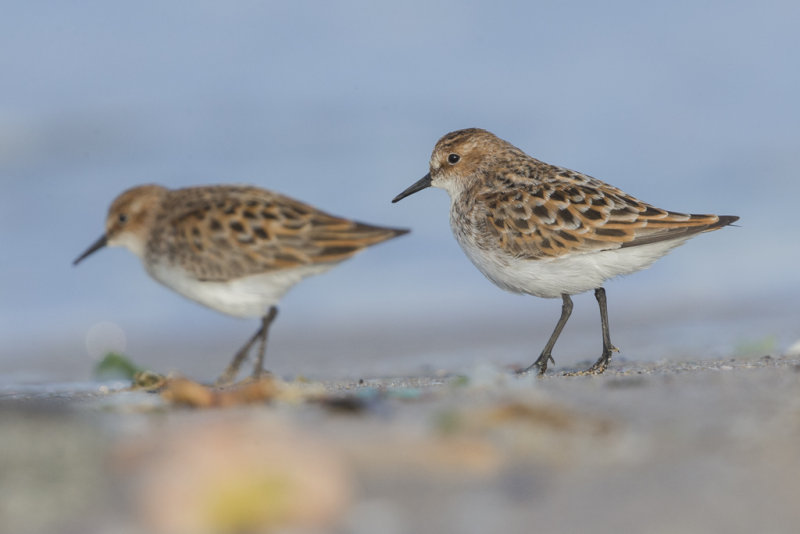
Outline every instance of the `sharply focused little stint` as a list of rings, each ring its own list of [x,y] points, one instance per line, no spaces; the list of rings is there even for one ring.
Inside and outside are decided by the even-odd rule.
[[[448,133],[437,142],[430,159],[430,172],[394,198],[393,203],[430,186],[446,189],[450,197],[450,224],[455,237],[470,260],[485,276],[502,289],[547,298],[562,298],[562,310],[560,319],[538,359],[524,371],[535,369],[543,375],[552,359],[551,352],[572,311],[572,295],[593,289],[600,308],[603,346],[601,356],[588,370],[576,374],[598,374],[605,371],[615,348],[610,341],[604,284],[610,278],[644,269],[671,250],[697,234],[718,229],[739,220],[737,216],[700,215],[671,212],[642,202],[613,186],[587,175],[539,161],[509,143],[482,129],[466,129]]]
[[[252,375],[256,377],[262,373],[268,329],[277,312],[277,303],[290,288],[305,277],[324,272],[367,247],[406,233],[408,230],[373,226],[333,216],[291,198],[256,187],[218,185],[171,190],[158,185],[142,185],[124,192],[113,201],[107,216],[104,235],[75,260],[74,265],[104,246],[123,246],[138,256],[151,277],[188,298],[221,312],[238,317],[261,317],[262,323],[258,331],[237,353],[217,382],[224,385],[234,380],[241,364],[256,341],[261,341]]]

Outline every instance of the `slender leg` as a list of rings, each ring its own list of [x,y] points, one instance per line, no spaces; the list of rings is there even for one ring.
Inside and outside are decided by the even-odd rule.
[[[252,374],[253,378],[259,378],[264,372],[263,366],[269,327],[270,325],[277,315],[277,307],[271,306],[267,315],[262,319],[261,338],[256,364],[254,366]]]
[[[263,359],[267,332],[269,325],[277,314],[277,309],[273,305],[268,313],[262,320],[262,324],[260,328],[234,356],[231,362],[221,376],[216,380],[215,384],[219,386],[231,384],[235,379],[238,373],[240,367],[252,347],[257,340],[261,339],[261,345],[258,362],[259,366],[263,363]]]
[[[530,366],[519,373],[524,373],[533,370],[535,367],[538,371],[538,375],[543,375],[547,368],[549,360],[554,363],[551,352],[555,344],[570,316],[573,308],[573,304],[570,296],[566,294],[562,294],[562,310],[560,318],[545,347],[536,361]]]
[[[603,345],[603,352],[599,359],[588,369],[580,374],[602,374],[607,368],[613,352],[618,351],[616,347],[611,344],[610,337],[607,310],[606,295],[603,287],[595,289],[595,296],[600,308]]]

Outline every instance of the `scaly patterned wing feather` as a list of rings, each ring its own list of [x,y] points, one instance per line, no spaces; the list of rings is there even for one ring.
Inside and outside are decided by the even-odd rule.
[[[558,179],[542,182],[515,183],[513,188],[482,194],[477,203],[485,207],[486,230],[504,250],[517,257],[532,258],[558,257],[570,253],[584,253],[642,245],[655,242],[683,238],[729,224],[739,218],[727,216],[688,214],[667,211],[642,202],[618,189],[596,179],[565,169]]]
[[[217,187],[192,188],[197,198],[187,203],[184,192],[183,209],[171,213],[168,227],[174,238],[174,259],[184,268],[199,279],[214,281],[309,265],[339,262],[353,255],[364,248],[407,232],[403,230],[373,226],[333,216],[301,202],[279,194],[253,187]]]

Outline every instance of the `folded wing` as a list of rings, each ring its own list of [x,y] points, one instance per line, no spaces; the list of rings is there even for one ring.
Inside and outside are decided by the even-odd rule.
[[[186,209],[170,215],[169,231],[175,236],[175,254],[179,256],[201,258],[203,261],[180,261],[181,265],[199,279],[214,281],[309,265],[340,262],[369,246],[408,232],[404,230],[374,226],[330,215],[313,207],[288,197],[257,188],[232,186],[223,191],[219,188],[197,188],[197,200]]]
[[[557,257],[569,253],[584,253],[643,245],[662,241],[688,238],[695,234],[720,228],[736,221],[739,217],[704,214],[686,214],[660,209],[640,201],[616,188],[600,181],[577,173],[572,173],[569,180],[531,183],[505,190],[486,193],[477,201],[486,208],[477,216],[485,218],[485,231],[502,248],[516,257],[538,258]]]

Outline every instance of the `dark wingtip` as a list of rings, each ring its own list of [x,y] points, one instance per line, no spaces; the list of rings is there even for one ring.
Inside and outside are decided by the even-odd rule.
[[[734,223],[739,220],[739,216],[727,215],[718,216],[719,219],[716,224],[713,225],[714,228],[719,228],[730,225]]]

